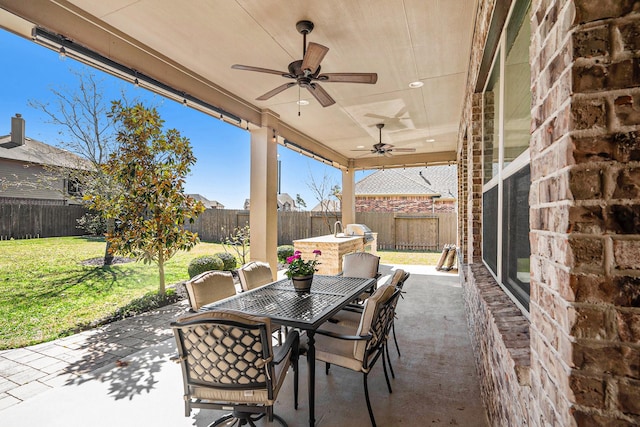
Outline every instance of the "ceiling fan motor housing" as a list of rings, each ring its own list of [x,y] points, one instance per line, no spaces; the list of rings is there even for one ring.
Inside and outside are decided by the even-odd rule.
[[[299,33],[304,34],[309,34],[314,28],[314,26],[313,22],[306,20],[301,20],[296,23],[296,28]]]

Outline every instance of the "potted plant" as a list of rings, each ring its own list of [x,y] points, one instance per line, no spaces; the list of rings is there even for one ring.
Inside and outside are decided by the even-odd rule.
[[[313,275],[316,271],[316,267],[319,263],[318,258],[321,254],[321,250],[313,250],[314,259],[305,261],[302,258],[300,251],[295,251],[293,255],[287,258],[287,269],[285,273],[287,277],[291,279],[295,289],[301,291],[309,291],[313,279]]]

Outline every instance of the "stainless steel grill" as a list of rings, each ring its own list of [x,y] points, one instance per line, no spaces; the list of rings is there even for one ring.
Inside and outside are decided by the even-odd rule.
[[[362,224],[346,224],[345,235],[352,236],[363,236],[365,243],[373,241],[374,238],[372,232],[366,225]]]

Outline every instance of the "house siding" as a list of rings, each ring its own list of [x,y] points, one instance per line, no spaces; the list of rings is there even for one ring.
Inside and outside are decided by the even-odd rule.
[[[13,161],[5,159],[0,159],[0,198],[14,198],[36,200],[40,199],[50,201],[55,200],[63,203],[69,199],[62,192],[65,188],[65,181],[62,179],[56,179],[46,184],[51,188],[45,188],[39,184],[39,177],[48,174],[43,166],[35,164],[25,164],[22,162]],[[59,192],[56,188],[60,188]]]

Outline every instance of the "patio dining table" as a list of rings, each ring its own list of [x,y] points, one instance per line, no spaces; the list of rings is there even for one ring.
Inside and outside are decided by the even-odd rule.
[[[375,285],[375,279],[355,278],[351,277],[315,275],[310,292],[297,292],[289,279],[283,279],[243,293],[203,306],[200,310],[231,309],[240,311],[250,314],[268,317],[277,323],[286,326],[300,329],[306,331],[308,342],[307,356],[308,372],[309,426],[315,426],[315,332],[321,325],[363,292]]]

